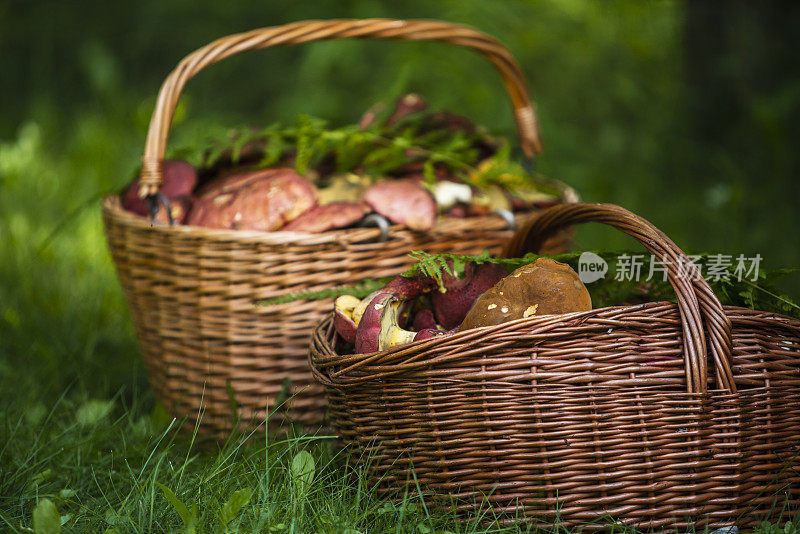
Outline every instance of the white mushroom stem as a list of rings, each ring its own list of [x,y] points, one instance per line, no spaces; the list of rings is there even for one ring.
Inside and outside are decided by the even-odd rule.
[[[437,205],[440,210],[446,210],[458,203],[462,203],[469,204],[472,199],[472,191],[469,185],[461,183],[452,182],[444,180],[435,183],[431,189]]]

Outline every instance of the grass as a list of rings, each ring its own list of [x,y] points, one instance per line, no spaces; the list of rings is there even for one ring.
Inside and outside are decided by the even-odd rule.
[[[0,523],[8,532],[41,532],[42,516],[62,524],[66,532],[319,532],[323,533],[392,532],[437,533],[532,532],[532,526],[501,526],[488,508],[465,519],[456,517],[452,511],[426,506],[411,483],[410,490],[394,499],[380,500],[361,468],[356,466],[346,450],[338,449],[329,435],[290,435],[275,439],[255,429],[211,448],[199,446],[194,434],[176,433],[179,423],[155,409],[147,391],[133,394],[129,405],[121,394],[109,400],[73,398],[67,390],[50,409],[34,408],[5,418],[1,429],[0,463],[3,467],[0,489]],[[756,532],[797,532],[772,524],[765,523]],[[568,532],[563,527],[547,532]]]
[[[205,448],[177,432],[175,423],[159,410],[145,377],[127,307],[104,243],[98,201],[105,193],[124,186],[140,158],[154,87],[133,84],[112,48],[98,40],[80,55],[88,87],[83,103],[60,102],[53,92],[20,104],[29,118],[0,137],[0,532],[44,532],[55,516],[66,532],[107,532],[216,531],[271,532],[521,532],[524,527],[499,527],[488,511],[459,523],[450,511],[422,506],[415,488],[393,500],[381,499],[350,457],[327,436],[235,437],[217,448]],[[747,127],[756,157],[738,159],[740,153],[723,146],[706,147],[687,137],[681,118],[678,11],[669,1],[644,7],[619,1],[608,9],[570,2],[512,3],[489,7],[483,2],[456,2],[405,16],[430,16],[472,23],[500,37],[517,53],[537,98],[547,150],[540,169],[574,186],[590,201],[616,201],[653,220],[682,245],[733,254],[760,252],[771,269],[797,263],[796,237],[780,229],[796,226],[797,216],[783,189],[788,171],[770,167],[771,153],[758,143],[764,132]],[[420,45],[376,45],[374,54],[351,43],[330,43],[294,56],[276,50],[271,56],[281,68],[298,67],[298,79],[276,77],[240,84],[252,91],[232,100],[262,103],[268,87],[271,104],[257,115],[284,119],[303,111],[342,121],[388,93],[419,89],[432,102],[462,110],[498,130],[511,124],[506,100],[490,68],[468,54]],[[230,103],[212,82],[185,99],[176,121],[176,137],[233,119],[224,113]],[[795,97],[789,92],[783,101],[764,99],[754,103],[775,152],[793,153],[794,140],[775,126]],[[162,55],[176,58],[192,46],[233,30],[216,26]],[[621,240],[607,233],[586,233],[580,244],[586,249],[617,247]],[[326,13],[319,16],[394,15],[370,2],[350,13]],[[467,84],[457,92],[448,84],[473,74],[488,83]],[[431,66],[396,69],[396,65],[416,65],[422,53]],[[313,458],[314,476],[303,482],[309,462],[304,450]],[[364,93],[365,64],[376,65]],[[764,525],[763,532],[776,532],[785,526]],[[19,116],[5,108],[1,120]],[[49,70],[39,69],[43,87]],[[237,70],[218,71],[234,79]],[[332,86],[320,95],[321,81]],[[204,22],[221,19],[197,14]]]
[[[385,532],[397,524],[423,524],[426,520],[421,506],[408,499],[396,505],[379,502],[364,484],[364,478],[347,476],[346,458],[340,456],[325,437],[299,436],[270,442],[263,432],[258,434],[263,441],[242,436],[232,439],[213,452],[198,450],[191,439],[177,438],[174,421],[158,425],[146,412],[147,401],[137,400],[134,406],[120,406],[115,402],[89,400],[78,406],[63,397],[49,413],[28,414],[6,429],[8,439],[2,453],[4,459],[14,458],[13,475],[3,480],[2,495],[16,495],[14,504],[3,501],[2,521],[13,530],[29,524],[28,515],[36,502],[46,498],[52,500],[69,529],[95,532],[113,528],[120,532],[167,531],[179,528],[198,531],[293,532],[353,532],[368,525]],[[443,522],[427,520],[432,529]],[[24,450],[16,449],[24,442]]]

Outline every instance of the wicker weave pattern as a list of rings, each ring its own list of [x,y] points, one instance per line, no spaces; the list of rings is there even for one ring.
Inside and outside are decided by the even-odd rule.
[[[460,509],[471,510],[485,501],[502,510],[553,526],[556,509],[567,526],[615,521],[644,528],[683,528],[695,521],[697,526],[747,525],[770,513],[772,504],[800,507],[800,320],[732,307],[724,308],[698,284],[676,289],[702,295],[687,307],[667,302],[605,308],[567,315],[535,317],[417,343],[369,355],[339,355],[330,318],[316,329],[310,355],[315,378],[326,386],[330,418],[344,440],[360,449],[384,492],[396,492],[409,481],[411,464],[421,486],[436,494],[454,497]],[[652,225],[619,208],[601,205],[577,205],[551,208],[512,239],[506,250],[519,251],[520,244],[537,244],[550,231],[576,220],[603,220],[642,238],[649,248],[674,251],[670,241],[652,235]],[[687,347],[718,370],[699,381],[687,370]],[[698,321],[706,343],[687,343],[686,334],[696,335],[686,321]],[[729,324],[731,336],[717,341],[707,325]],[[733,382],[721,388],[729,371]],[[526,234],[532,228],[546,233]]]
[[[298,292],[321,290],[369,278],[395,276],[409,266],[408,251],[421,250],[477,254],[487,249],[497,253],[512,234],[501,218],[441,219],[432,232],[423,235],[393,226],[388,240],[382,243],[377,229],[351,229],[318,234],[234,231],[185,226],[173,227],[151,226],[147,220],[124,211],[115,195],[103,201],[103,215],[108,243],[130,307],[148,374],[158,399],[178,418],[186,418],[189,427],[202,415],[201,435],[221,438],[232,428],[232,395],[243,423],[264,421],[268,402],[271,412],[291,382],[292,410],[284,411],[290,420],[314,427],[321,422],[325,403],[322,388],[313,381],[306,361],[311,332],[331,307],[331,301],[297,302],[282,305],[256,306],[256,301]],[[186,82],[203,69],[223,59],[250,50],[329,39],[356,38],[439,41],[476,50],[494,64],[508,89],[523,151],[530,157],[541,149],[536,119],[522,72],[514,58],[499,42],[469,27],[434,21],[406,21],[372,19],[299,22],[220,38],[185,57],[164,81],[152,116],[145,148],[140,195],[157,192],[172,116]],[[548,242],[548,250],[554,253],[568,250],[571,234],[563,231]],[[576,192],[563,185],[563,201],[577,202]]]
[[[419,234],[393,226],[390,240],[381,243],[379,229],[345,230],[316,235],[277,232],[271,233],[218,230],[193,227],[151,227],[148,221],[123,210],[116,196],[104,200],[103,213],[108,243],[127,298],[151,384],[159,400],[177,417],[186,417],[192,426],[203,408],[201,434],[222,438],[232,425],[229,389],[233,391],[242,422],[264,421],[268,401],[271,411],[285,394],[286,380],[292,383],[290,420],[311,426],[321,423],[325,402],[321,387],[313,381],[306,359],[311,331],[332,307],[330,300],[302,301],[266,306],[255,305],[258,300],[354,283],[362,279],[393,276],[409,267],[408,251],[418,249],[476,254],[488,248],[496,253],[512,234],[502,219],[489,216],[478,220],[442,220],[430,234]],[[553,252],[568,249],[570,233],[563,232],[547,244]]]

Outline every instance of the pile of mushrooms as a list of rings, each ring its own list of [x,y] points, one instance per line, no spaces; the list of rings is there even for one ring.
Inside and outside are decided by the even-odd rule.
[[[339,296],[334,303],[334,327],[340,339],[355,353],[371,353],[411,342],[534,316],[586,311],[591,310],[591,297],[575,271],[569,265],[547,258],[539,258],[534,262],[517,269],[510,274],[501,266],[493,263],[467,263],[463,277],[445,274],[440,285],[430,276],[418,275],[412,277],[398,276],[383,288],[361,299],[348,295]]]
[[[165,161],[163,168],[163,180],[157,204],[151,205],[138,196],[138,177],[122,195],[122,207],[139,215],[148,216],[152,207],[156,209],[154,220],[159,223],[182,224],[227,229],[318,233],[353,226],[362,222],[372,212],[383,227],[393,223],[415,231],[427,231],[434,227],[439,216],[464,217],[485,215],[496,212],[511,220],[513,211],[522,211],[553,203],[556,199],[536,191],[516,190],[510,193],[497,186],[478,189],[452,176],[443,168],[435,168],[436,181],[431,183],[423,178],[423,162],[413,160],[383,177],[372,177],[357,173],[328,174],[311,171],[307,177],[290,168],[291,160],[285,160],[282,167],[254,170],[232,164],[203,170],[203,183],[198,186],[198,171],[187,162],[178,160]],[[467,118],[444,112],[425,112],[422,118],[423,131],[461,131],[474,134],[476,128]],[[385,123],[389,126],[398,125],[406,116],[426,110],[427,104],[417,95],[407,95],[399,99]],[[475,142],[481,161],[475,172],[484,172],[492,163],[491,157],[498,149],[491,138],[479,136]],[[256,160],[264,147],[250,141],[241,151]],[[376,110],[369,110],[358,124],[364,129],[377,120]]]

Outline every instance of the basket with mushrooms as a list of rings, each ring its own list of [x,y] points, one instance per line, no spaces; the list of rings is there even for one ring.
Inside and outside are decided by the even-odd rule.
[[[438,278],[417,270],[413,273],[400,275],[383,287],[361,299],[351,295],[342,295],[335,299],[333,325],[340,339],[357,354],[371,353],[412,342],[482,327],[495,325],[535,315],[559,314],[590,310],[592,306],[590,294],[576,272],[567,264],[545,257],[541,257],[508,273],[505,267],[496,263],[467,262],[459,274],[454,271],[451,264],[444,267],[450,270]]]
[[[232,428],[269,422],[319,427],[325,408],[324,389],[314,381],[306,356],[314,325],[328,312],[330,301],[306,299],[276,302],[288,296],[316,292],[392,276],[410,266],[410,250],[475,255],[487,249],[497,254],[519,224],[544,206],[578,200],[570,186],[537,174],[532,161],[542,150],[538,124],[522,70],[503,44],[473,28],[432,20],[342,19],[298,22],[222,37],[186,55],[164,79],[149,124],[139,176],[125,191],[103,199],[103,218],[109,246],[130,310],[154,395],[171,414],[206,437],[225,438]],[[373,106],[354,124],[336,125],[302,114],[289,123],[231,129],[180,130],[172,138],[173,118],[188,82],[216,63],[251,50],[326,40],[357,38],[367,47],[371,39],[402,41],[436,41],[470,49],[487,59],[501,77],[517,132],[513,141],[493,136],[461,115],[433,110],[417,95],[405,95],[393,104]],[[569,250],[572,234],[564,230],[546,244],[550,254]]]
[[[329,417],[337,434],[356,452],[352,456],[383,495],[400,496],[416,490],[422,498],[471,519],[482,512],[509,524],[523,521],[548,529],[620,524],[633,529],[682,530],[693,528],[752,527],[758,518],[782,514],[775,500],[800,506],[800,479],[800,319],[799,306],[766,282],[777,275],[762,271],[757,281],[737,278],[732,265],[717,281],[686,273],[691,262],[699,274],[715,263],[712,255],[690,258],[650,222],[618,206],[603,204],[561,204],[532,217],[508,242],[501,257],[417,254],[418,265],[363,298],[339,296],[331,313],[316,328],[308,356],[316,379],[326,387]],[[636,238],[666,268],[665,276],[641,281],[610,276],[584,284],[572,266],[582,272],[579,253],[546,258],[537,255],[544,238],[567,225],[602,222]],[[600,253],[611,271],[624,267],[623,256]]]
[[[390,224],[421,232],[432,230],[439,217],[465,218],[496,214],[514,225],[514,214],[549,206],[565,198],[556,183],[526,170],[511,159],[509,143],[472,124],[467,118],[447,112],[431,112],[421,97],[411,94],[401,97],[388,112],[380,104],[365,113],[357,124],[330,129],[323,121],[303,116],[290,126],[273,125],[264,129],[244,128],[224,133],[223,139],[211,139],[175,152],[189,155],[194,165],[184,160],[167,160],[163,167],[163,184],[156,201],[149,204],[139,197],[140,179],[133,180],[122,195],[123,208],[142,216],[150,215],[155,224],[181,224],[221,229],[318,233],[365,224],[377,225],[386,230]]]

